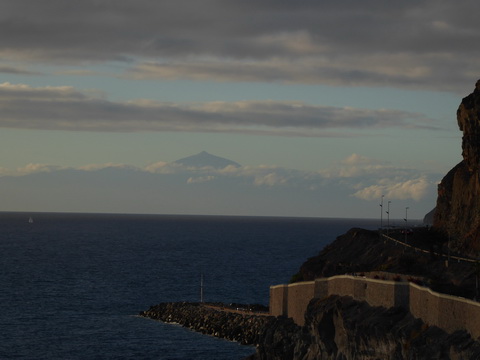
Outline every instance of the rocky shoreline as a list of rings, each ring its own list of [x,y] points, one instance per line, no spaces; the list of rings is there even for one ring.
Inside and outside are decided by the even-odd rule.
[[[151,306],[148,310],[140,312],[140,316],[149,318],[167,323],[176,323],[200,333],[238,342],[245,345],[257,345],[260,340],[259,335],[276,321],[276,318],[268,315],[268,312],[260,311],[245,305],[233,306],[225,304],[211,303],[173,302],[168,302]]]

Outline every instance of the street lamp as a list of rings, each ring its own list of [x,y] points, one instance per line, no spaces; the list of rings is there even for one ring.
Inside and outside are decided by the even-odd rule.
[[[387,212],[386,210],[387,216],[387,236],[389,233],[389,223],[390,205],[391,201],[388,201],[387,206]]]
[[[404,222],[405,220],[405,243],[407,243],[407,234],[408,230],[407,232],[408,218],[408,211],[409,207],[406,207],[405,217]]]
[[[383,226],[383,205],[384,195],[382,195],[381,198],[380,210],[381,216],[381,225],[380,227],[382,230]]]

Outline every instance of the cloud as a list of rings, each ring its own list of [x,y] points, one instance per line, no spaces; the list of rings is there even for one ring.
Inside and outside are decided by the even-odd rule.
[[[0,87],[0,105],[2,112],[0,127],[9,128],[41,129],[77,131],[139,132],[144,131],[169,131],[261,134],[283,136],[338,136],[342,130],[342,136],[351,136],[355,132],[359,133],[365,129],[402,128],[433,129],[429,119],[422,115],[405,111],[381,109],[377,110],[344,107],[316,106],[294,101],[251,101],[196,103],[177,103],[142,100],[122,102],[108,101],[100,92],[82,92],[70,87],[42,87],[36,88],[23,84],[2,83]],[[331,133],[332,129],[338,133]]]
[[[379,199],[383,195],[390,200],[402,200],[411,199],[419,202],[422,199],[429,193],[429,189],[434,186],[434,182],[428,181],[426,177],[420,177],[420,178],[408,180],[397,183],[391,183],[383,185],[378,184],[369,186],[362,189],[353,194],[357,198],[370,201]]]
[[[253,183],[257,186],[267,185],[265,186],[275,186],[282,185],[287,183],[287,179],[276,173],[271,172],[265,175],[257,176],[255,178]]]
[[[164,161],[160,161],[148,165],[145,167],[145,171],[153,173],[167,173],[171,171],[168,169],[169,165],[170,164]]]
[[[362,86],[371,87],[378,86],[385,87],[390,86],[407,89],[421,89],[462,93],[471,87],[472,79],[476,78],[480,69],[477,65],[451,55],[440,54],[436,56],[429,54],[423,56],[408,54],[374,53],[376,54],[363,54],[360,58],[350,54],[344,56],[337,54],[331,58],[307,55],[297,58],[244,59],[202,58],[171,59],[158,62],[141,62],[127,69],[123,76],[134,79],[150,79],[167,80],[186,79],[200,81],[237,82],[276,82],[286,84],[319,84],[335,86]],[[450,67],[452,71],[440,75]],[[444,83],[447,79],[450,83]]]
[[[354,153],[352,154],[331,167],[320,171],[323,176],[327,178],[348,178],[373,177],[378,178],[384,175],[386,169],[391,174],[393,174],[394,167],[390,164],[384,161],[370,158]],[[399,169],[395,169],[395,173],[398,173]],[[401,172],[404,172],[403,168]]]
[[[203,183],[211,181],[215,179],[215,176],[203,176],[199,177],[191,177],[187,179],[187,183],[189,184],[198,183]]]
[[[370,158],[354,153],[344,159],[330,168],[321,170],[319,173],[330,182],[335,181],[339,181],[352,191],[351,195],[359,199],[370,201],[377,201],[383,195],[390,200],[410,200],[419,201],[429,196],[434,196],[436,189],[436,185],[442,174],[424,173],[420,170],[393,166],[393,165],[387,162]]]
[[[104,74],[90,70],[84,69],[72,69],[68,70],[63,70],[56,72],[55,71],[55,75],[59,75],[76,76],[100,76],[104,75]]]
[[[12,74],[19,75],[40,75],[40,73],[24,69],[25,68],[13,66],[9,66],[3,65],[5,66],[0,65],[0,73]]]
[[[124,164],[116,163],[106,163],[104,164],[91,164],[78,167],[79,170],[90,171],[95,171],[110,168],[122,169],[139,170],[139,169],[133,166]]]
[[[364,156],[354,153],[343,160],[342,161],[343,164],[356,166],[357,165],[370,165],[374,160]]]
[[[51,173],[63,170],[76,170],[87,171],[92,172],[104,169],[111,168],[130,170],[142,170],[133,166],[125,164],[112,163],[98,164],[90,164],[74,168],[74,167],[61,166],[57,165],[38,163],[29,163],[27,165],[13,169],[4,168],[0,168],[0,176],[25,176],[38,173]]]
[[[321,175],[315,172],[307,171],[303,171],[270,165],[251,166],[247,165],[238,167],[228,166],[223,169],[217,170],[216,172],[219,176],[242,179],[243,184],[248,182],[253,185],[259,187],[265,186],[270,188],[277,187],[285,188],[285,187],[306,189],[311,190],[315,189],[318,184],[322,182],[323,179]]]
[[[480,49],[473,45],[480,41],[480,24],[476,16],[480,11],[480,3],[469,0],[449,0],[440,2],[433,0],[404,1],[393,4],[367,0],[361,2],[350,0],[340,2],[328,1],[279,1],[209,0],[193,3],[187,0],[178,0],[173,3],[155,2],[145,0],[105,2],[88,0],[65,3],[59,0],[4,0],[0,6],[0,56],[4,61],[37,64],[83,65],[98,62],[122,62],[131,68],[131,74],[142,77],[205,79],[216,81],[277,81],[356,86],[384,86],[451,91],[463,94],[471,86],[472,78],[480,73],[478,61]]]
[[[136,211],[142,212],[159,211],[158,204],[162,203],[162,211],[192,213],[191,198],[204,200],[193,202],[211,205],[212,198],[222,199],[229,207],[210,211],[223,214],[229,213],[241,203],[250,208],[258,210],[258,206],[265,206],[266,211],[260,214],[276,215],[280,207],[286,211],[281,216],[320,216],[318,212],[322,208],[321,216],[344,216],[368,217],[377,212],[378,204],[382,195],[389,201],[393,200],[391,214],[398,214],[407,206],[420,217],[434,206],[439,175],[423,174],[419,171],[391,167],[383,173],[383,177],[371,176],[361,172],[350,172],[349,178],[343,175],[326,177],[320,172],[311,172],[266,165],[254,166],[227,167],[223,169],[186,167],[173,163],[160,161],[141,168],[120,164],[93,164],[72,168],[41,164],[30,164],[16,170],[0,169],[2,188],[10,210],[17,209],[19,196],[25,198],[26,203],[36,202],[37,197],[25,196],[30,192],[41,193],[43,197],[52,199],[52,211],[92,211],[98,201],[85,208],[62,208],[62,200],[74,193],[78,201],[88,203],[92,193],[98,194],[95,198],[105,199],[102,203],[123,203],[125,207],[132,203],[142,204]],[[339,163],[346,167],[367,164],[374,165],[375,161],[359,154],[353,154]],[[144,203],[152,203],[152,207],[143,207]],[[112,207],[107,206],[103,211],[111,211]],[[52,192],[43,192],[50,188]],[[165,201],[167,196],[172,201]]]
[[[93,172],[105,169],[132,170],[139,174],[146,173],[157,175],[179,176],[176,181],[185,182],[189,184],[212,182],[213,180],[237,185],[283,189],[295,189],[308,192],[322,191],[340,187],[344,193],[361,200],[376,201],[383,195],[390,200],[410,200],[418,201],[434,195],[440,174],[424,174],[414,169],[397,168],[358,154],[353,154],[339,162],[341,168],[324,169],[318,172],[304,171],[268,165],[250,166],[228,166],[222,169],[216,169],[209,167],[187,167],[179,164],[160,161],[141,168],[125,164],[110,163],[85,165],[74,168],[43,164],[37,164],[31,163],[23,167],[12,170],[4,168],[0,169],[0,176],[23,176],[43,172],[53,172],[66,169]]]
[[[305,175],[311,173],[274,166],[268,166],[264,165],[256,166],[237,166],[229,165],[224,168],[218,169],[211,167],[198,167],[186,166],[175,163],[158,162],[145,167],[144,171],[159,174],[179,175],[188,176],[187,183],[191,184],[196,183],[202,183],[220,179],[240,179],[243,184],[250,184],[256,186],[265,186],[269,187],[282,186],[286,186],[308,188],[304,183],[307,176]]]
[[[1,175],[9,175],[20,176],[27,175],[35,173],[44,172],[52,172],[67,168],[61,166],[46,164],[30,163],[22,167],[17,168],[14,170],[9,170],[4,168]]]

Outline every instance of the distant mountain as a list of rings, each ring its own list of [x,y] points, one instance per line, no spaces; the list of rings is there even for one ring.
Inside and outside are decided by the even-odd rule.
[[[217,169],[222,169],[228,166],[240,167],[241,165],[231,160],[213,155],[205,151],[203,151],[198,154],[187,157],[174,161],[175,164],[180,164],[184,166],[191,167],[211,167]]]

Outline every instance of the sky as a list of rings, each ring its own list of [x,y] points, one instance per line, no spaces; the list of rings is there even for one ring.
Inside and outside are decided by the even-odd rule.
[[[463,97],[472,92],[479,77],[480,3],[472,0],[424,0],[393,2],[382,1],[204,0],[195,1],[5,0],[0,3],[0,114],[0,211],[43,211],[133,212],[340,217],[383,217],[381,198],[402,218],[407,210],[412,218],[420,218],[435,206],[437,184],[447,172],[461,160],[461,134],[456,123],[456,111]],[[130,206],[137,184],[123,187],[114,205],[111,198],[74,207],[84,194],[72,187],[64,191],[78,192],[78,199],[70,194],[71,203],[65,204],[52,195],[36,202],[21,197],[22,188],[1,188],[3,180],[29,180],[29,190],[35,191],[35,174],[55,175],[59,170],[98,171],[105,168],[131,169],[148,174],[165,174],[169,163],[203,151],[241,163],[242,167],[234,175],[243,181],[225,184],[222,206],[198,197],[199,206],[189,207],[187,196],[182,207]],[[259,201],[256,191],[269,196],[261,203],[228,208],[242,196],[239,183],[250,186],[243,189]],[[185,179],[218,180],[226,173],[205,173],[205,169],[181,169]],[[168,173],[181,170],[170,166]],[[292,205],[292,194],[299,195]],[[85,184],[77,188],[89,191]]]

